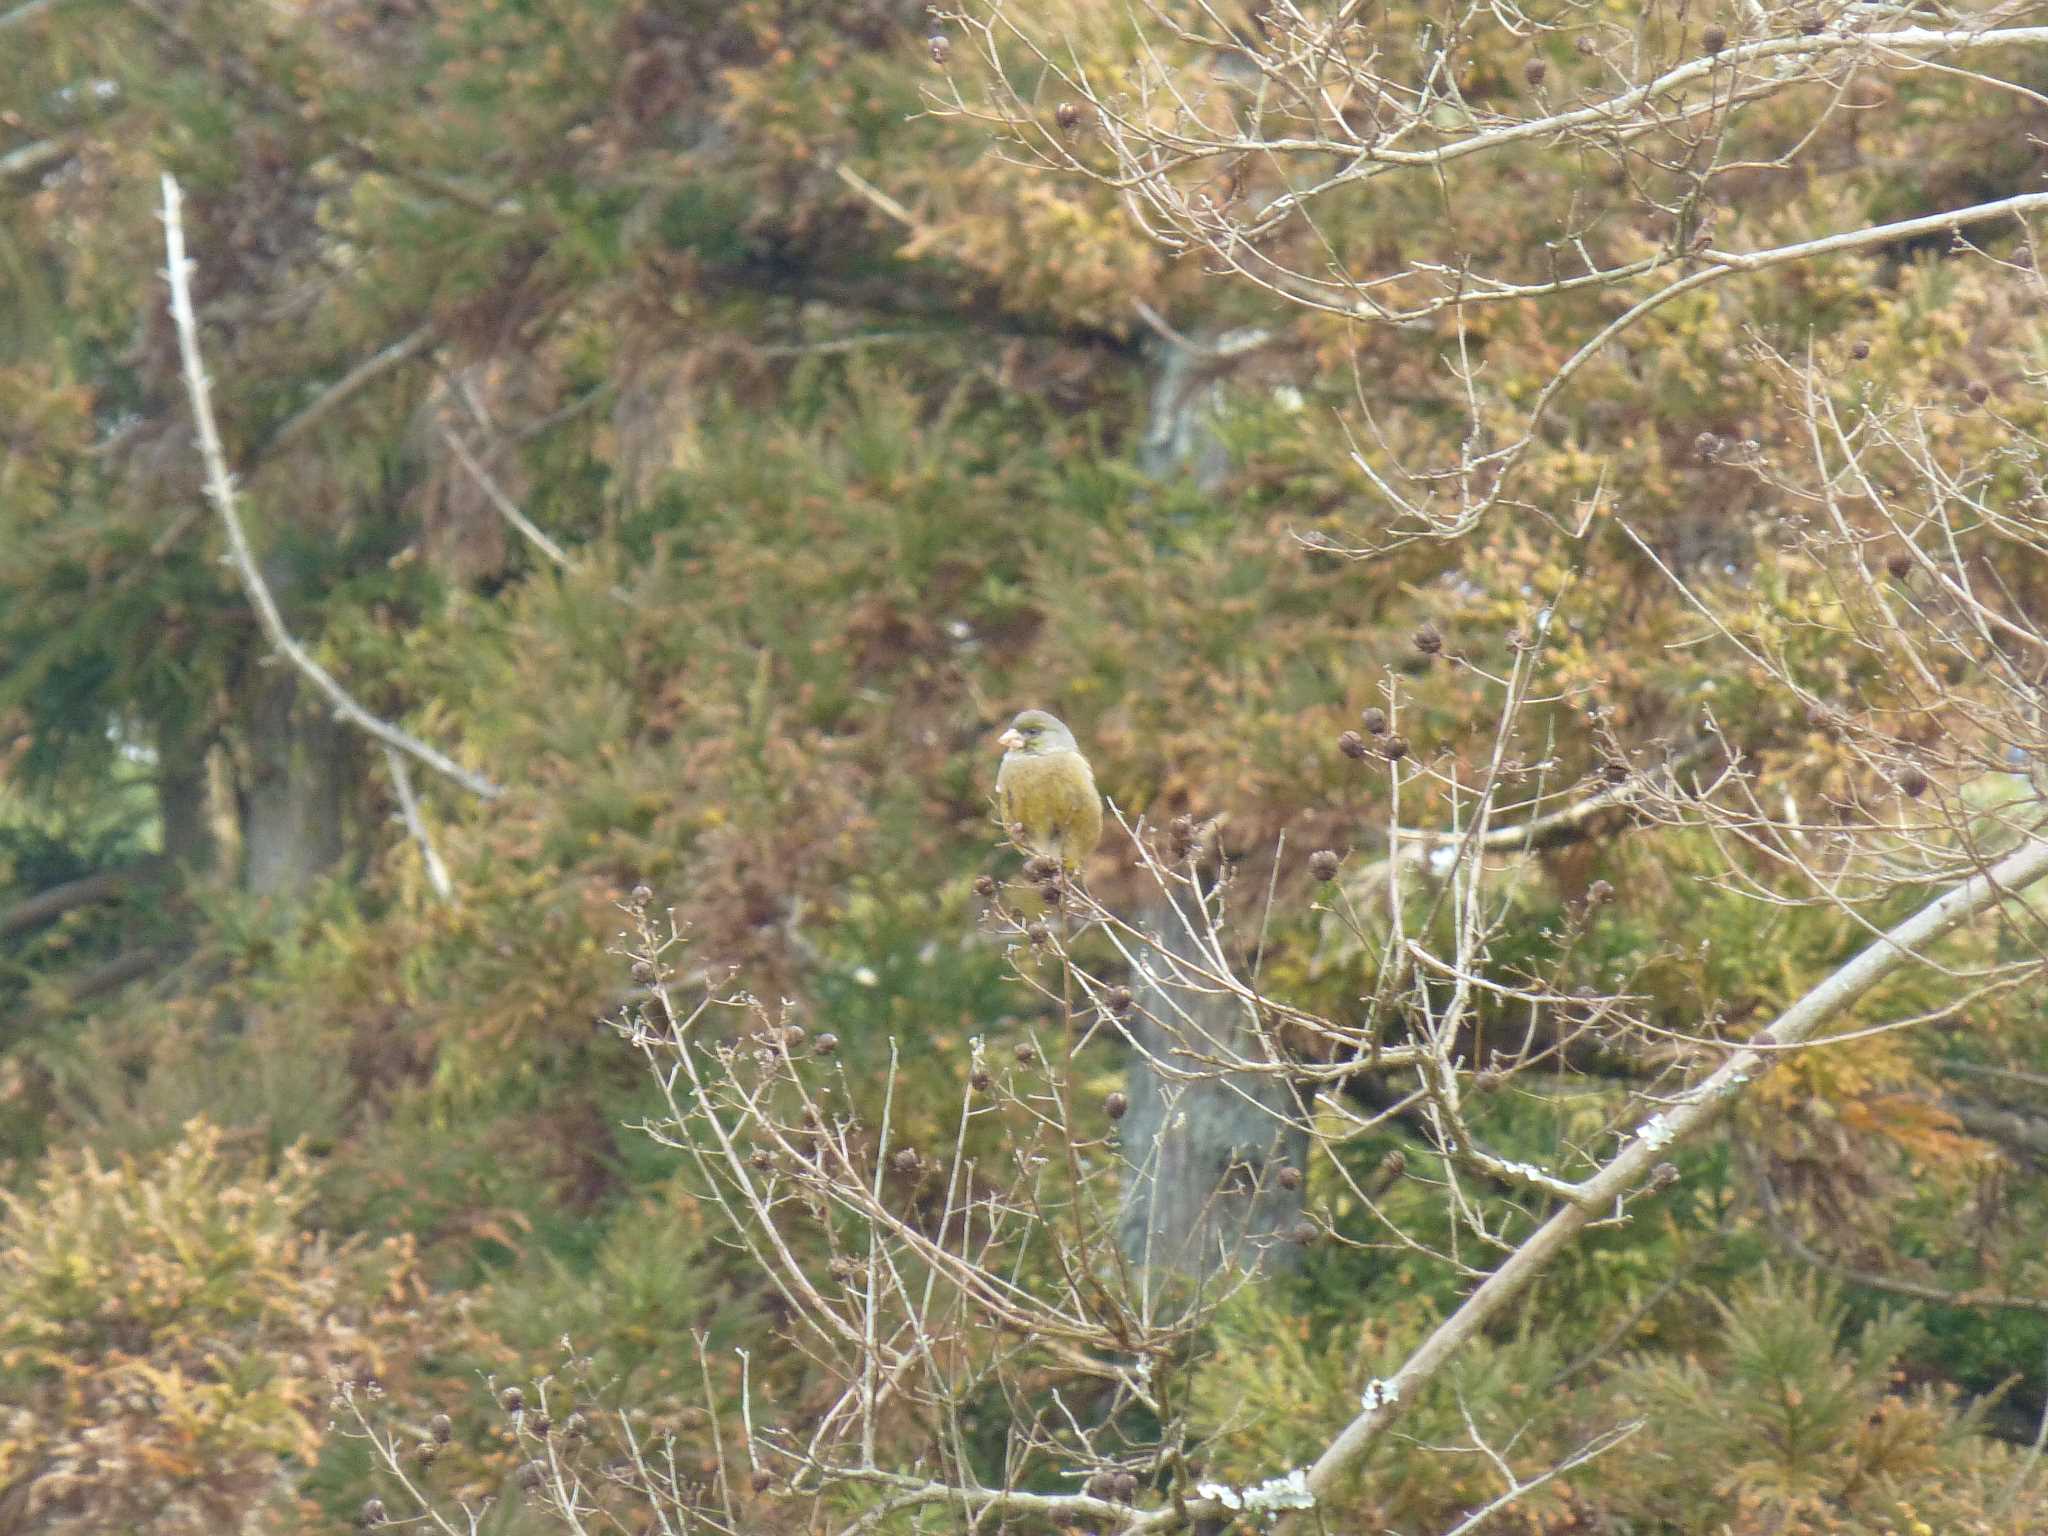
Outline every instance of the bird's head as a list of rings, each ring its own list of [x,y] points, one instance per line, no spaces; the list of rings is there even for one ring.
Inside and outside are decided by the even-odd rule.
[[[1037,755],[1062,751],[1078,751],[1074,736],[1066,725],[1045,710],[1031,709],[1018,714],[1009,727],[998,739],[1008,752],[1020,755]]]

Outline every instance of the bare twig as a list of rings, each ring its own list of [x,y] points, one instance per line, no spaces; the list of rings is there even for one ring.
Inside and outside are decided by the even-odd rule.
[[[262,447],[265,456],[279,451],[302,436],[321,420],[385,374],[430,348],[438,338],[435,327],[431,323],[421,326],[352,368],[279,428]]]
[[[433,842],[411,782],[409,767],[404,754],[387,745],[385,755],[404,822],[420,849],[431,886],[442,901],[455,901],[455,888],[446,866]]]
[[[571,559],[545,532],[532,522],[470,451],[458,434],[444,425],[441,429],[441,435],[462,466],[476,482],[492,505],[508,523],[560,569],[569,570],[575,568]]]

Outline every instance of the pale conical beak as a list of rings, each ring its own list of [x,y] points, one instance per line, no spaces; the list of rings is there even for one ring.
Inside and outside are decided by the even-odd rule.
[[[1015,729],[1006,729],[998,739],[998,744],[1002,746],[1007,750],[1014,750],[1022,747],[1024,743],[1021,735]]]

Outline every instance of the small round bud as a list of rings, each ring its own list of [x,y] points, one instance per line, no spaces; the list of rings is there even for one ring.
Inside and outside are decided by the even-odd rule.
[[[1718,435],[1710,431],[1703,431],[1694,440],[1694,451],[1699,458],[1709,460],[1715,458],[1724,446],[1723,441]]]
[[[656,980],[656,967],[650,962],[642,958],[633,962],[630,973],[635,981],[642,984],[650,984]]]
[[[385,1524],[388,1518],[386,1507],[383,1500],[377,1497],[371,1497],[362,1502],[358,1512],[359,1523],[364,1526],[377,1526]]]
[[[935,33],[927,38],[927,47],[931,58],[935,65],[943,66],[948,62],[951,50],[951,43],[949,38],[942,34]]]
[[[581,1411],[571,1413],[562,1425],[562,1433],[565,1440],[573,1441],[588,1436],[588,1420]]]
[[[1362,712],[1362,722],[1367,732],[1376,737],[1385,735],[1389,727],[1387,717],[1384,711],[1377,707],[1370,707]]]
[[[1711,55],[1720,53],[1727,43],[1727,33],[1722,26],[1716,24],[1705,27],[1701,39],[1704,50]]]
[[[750,1155],[750,1163],[756,1170],[767,1171],[773,1168],[775,1159],[772,1152],[766,1148],[756,1148]]]
[[[652,902],[654,894],[651,888],[644,884],[638,884],[632,890],[629,897],[630,905],[636,908],[644,908]]]
[[[1909,798],[1918,799],[1929,788],[1929,780],[1923,771],[1914,766],[1908,766],[1898,775],[1897,788]]]
[[[1055,120],[1061,131],[1071,133],[1079,126],[1082,118],[1081,108],[1074,101],[1062,101],[1055,110]]]
[[[1966,393],[1974,405],[1983,406],[1988,400],[1991,392],[1988,386],[1980,380],[1974,380],[1967,386]]]
[[[793,1050],[802,1045],[808,1035],[807,1029],[800,1025],[789,1025],[783,1030],[781,1038],[784,1045]]]
[[[1594,906],[1606,905],[1614,899],[1615,893],[1613,885],[1605,879],[1597,879],[1587,888],[1587,904]]]
[[[1443,637],[1433,621],[1426,620],[1413,632],[1412,641],[1417,650],[1426,656],[1434,656],[1440,653],[1443,647]]]
[[[975,1069],[970,1076],[970,1085],[976,1092],[987,1092],[993,1085],[993,1079],[990,1073],[984,1069]]]
[[[1677,1182],[1680,1176],[1678,1168],[1670,1162],[1661,1162],[1652,1170],[1651,1184],[1654,1189],[1661,1190],[1669,1187]]]
[[[1397,735],[1386,738],[1381,749],[1386,759],[1391,762],[1398,761],[1408,755],[1409,745],[1404,737]]]
[[[1131,1012],[1134,1005],[1134,995],[1128,987],[1121,985],[1115,985],[1107,989],[1104,995],[1104,1004],[1112,1015],[1119,1018],[1125,1017]]]
[[[1129,1103],[1127,1096],[1122,1091],[1113,1091],[1105,1097],[1103,1104],[1105,1114],[1113,1121],[1122,1119],[1128,1111]]]
[[[537,1438],[546,1438],[554,1428],[553,1421],[547,1414],[536,1414],[528,1420],[525,1427]]]
[[[1859,340],[1852,344],[1850,351],[1852,358],[1859,361],[1867,359],[1870,355],[1871,349],[1869,342],[1865,340]]]
[[[1332,850],[1323,849],[1312,853],[1308,862],[1309,871],[1313,878],[1322,882],[1329,882],[1336,878],[1340,868],[1340,857]]]
[[[1591,57],[1597,52],[1598,46],[1597,42],[1591,35],[1583,34],[1575,39],[1574,45],[1577,52],[1584,57]]]
[[[1840,736],[1845,722],[1839,712],[1827,705],[1817,702],[1808,706],[1805,712],[1805,718],[1810,725],[1832,739]]]
[[[973,883],[973,888],[977,896],[987,900],[996,893],[996,882],[993,877],[987,874],[983,874],[976,877]]]
[[[1035,920],[1026,926],[1025,935],[1028,941],[1035,947],[1043,946],[1049,941],[1050,935],[1049,930],[1043,922]]]
[[[1525,61],[1523,72],[1525,80],[1531,87],[1542,87],[1547,76],[1547,63],[1542,57],[1532,57]]]
[[[441,1453],[442,1447],[431,1440],[421,1440],[413,1446],[413,1457],[423,1466],[431,1466]]]
[[[1300,1169],[1289,1165],[1284,1165],[1276,1172],[1276,1181],[1281,1189],[1292,1191],[1300,1188],[1303,1176]]]
[[[768,1491],[773,1481],[772,1475],[765,1469],[756,1469],[753,1473],[751,1479],[751,1485],[754,1492],[758,1494]]]
[[[518,1413],[524,1409],[525,1403],[523,1391],[517,1387],[508,1387],[502,1391],[499,1397],[500,1406],[506,1413]]]
[[[1346,757],[1356,760],[1363,760],[1368,754],[1368,748],[1363,737],[1356,731],[1346,730],[1338,738],[1339,749]]]
[[[1404,1152],[1398,1148],[1388,1152],[1382,1160],[1380,1166],[1381,1174],[1390,1179],[1397,1178],[1405,1173],[1406,1161]]]
[[[1059,877],[1062,871],[1060,862],[1056,859],[1041,855],[1028,859],[1023,868],[1024,877],[1035,882],[1041,882]]]
[[[835,1033],[829,1031],[820,1033],[815,1042],[814,1048],[817,1055],[829,1057],[838,1051],[840,1043],[839,1037]]]
[[[1891,576],[1897,579],[1903,579],[1910,575],[1915,565],[1911,554],[1903,550],[1895,550],[1888,555],[1886,562],[1886,569]]]
[[[1619,785],[1627,781],[1631,775],[1631,769],[1625,761],[1614,759],[1604,763],[1601,772],[1605,781],[1611,785]]]
[[[1087,1496],[1100,1499],[1110,1498],[1113,1488],[1113,1475],[1106,1471],[1097,1471],[1085,1480],[1082,1490]]]
[[[1301,1246],[1308,1246],[1314,1243],[1320,1234],[1318,1226],[1312,1221],[1304,1219],[1294,1225],[1290,1232],[1291,1240]]]
[[[516,1480],[518,1487],[529,1492],[538,1489],[543,1486],[546,1480],[546,1472],[539,1460],[525,1462],[517,1471]]]
[[[452,1421],[447,1414],[441,1413],[433,1416],[430,1422],[430,1432],[435,1442],[445,1445],[452,1440],[453,1429]]]
[[[1013,1049],[1014,1058],[1021,1065],[1029,1065],[1037,1059],[1037,1053],[1035,1047],[1029,1042],[1019,1042]]]
[[[898,1150],[892,1157],[892,1166],[898,1173],[907,1175],[917,1173],[921,1165],[920,1156],[914,1148],[905,1147]]]

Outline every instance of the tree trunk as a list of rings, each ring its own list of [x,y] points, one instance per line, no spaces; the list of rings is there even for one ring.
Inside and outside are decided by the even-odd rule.
[[[246,715],[248,768],[242,795],[243,886],[254,895],[297,895],[340,860],[345,850],[345,815],[348,795],[358,775],[360,748],[346,727],[333,719],[287,665],[277,663],[252,669],[256,692]]]
[[[1278,1169],[1304,1166],[1309,1141],[1298,1095],[1284,1074],[1216,1071],[1197,1059],[1211,1054],[1253,1061],[1278,1060],[1277,1050],[1239,998],[1172,989],[1141,973],[1132,979],[1136,1002],[1129,1029],[1138,1047],[1129,1064],[1123,1139],[1130,1168],[1119,1228],[1123,1250],[1133,1265],[1202,1278],[1227,1265],[1270,1268],[1292,1266],[1300,1252],[1291,1238],[1304,1210],[1301,1186],[1281,1188]],[[1194,941],[1171,908],[1162,901],[1140,925],[1168,952],[1200,964]],[[1205,1073],[1195,1081],[1176,1081],[1177,1074]]]
[[[1240,999],[1163,988],[1159,981],[1141,974],[1131,979],[1137,1002],[1129,1029],[1137,1047],[1128,1067],[1123,1142],[1130,1167],[1120,1219],[1120,1242],[1131,1264],[1200,1279],[1227,1265],[1272,1269],[1294,1265],[1301,1251],[1291,1239],[1304,1211],[1301,1184],[1284,1190],[1275,1177],[1281,1166],[1304,1167],[1309,1142],[1298,1096],[1284,1074],[1214,1071],[1195,1058],[1212,1055],[1255,1061],[1279,1059]],[[1147,428],[1138,453],[1142,470],[1156,477],[1187,470],[1204,491],[1219,487],[1229,460],[1212,424],[1220,389],[1236,361],[1270,342],[1268,333],[1251,329],[1184,340],[1162,329],[1151,350],[1154,368]],[[1199,964],[1194,939],[1163,898],[1139,922],[1168,952]],[[1155,1062],[1181,1074],[1202,1070],[1202,1078],[1186,1083],[1157,1070]]]
[[[185,740],[165,740],[159,744],[156,788],[163,855],[168,862],[189,876],[205,876],[215,869],[219,853],[209,806],[209,777],[205,743]]]

